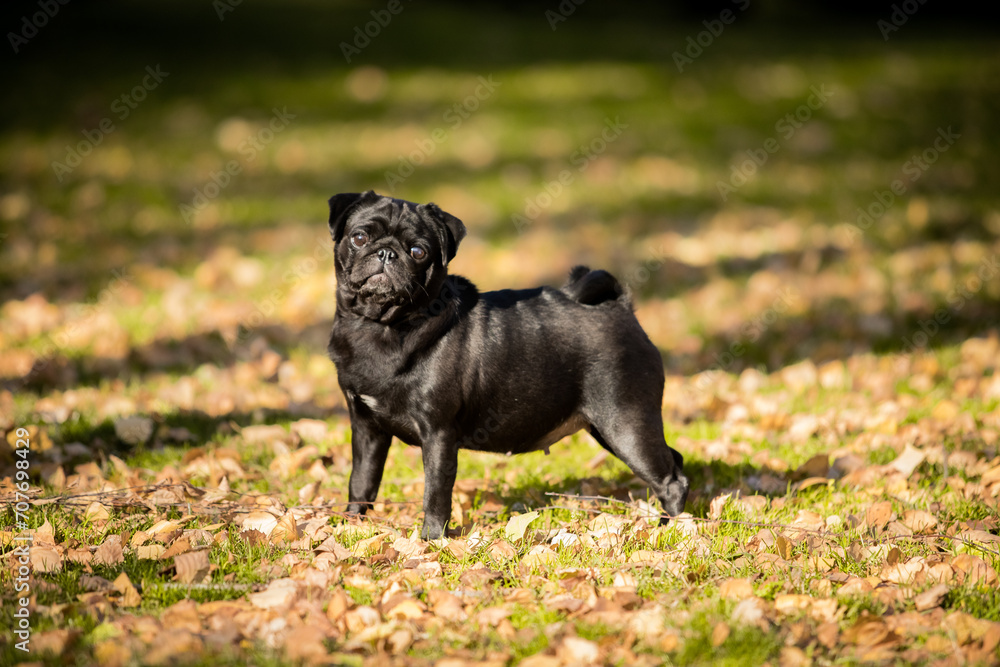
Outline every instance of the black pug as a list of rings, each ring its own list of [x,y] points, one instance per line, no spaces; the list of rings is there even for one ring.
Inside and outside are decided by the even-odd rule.
[[[610,273],[575,267],[566,286],[479,293],[471,282],[446,270],[467,230],[461,221],[432,204],[420,205],[370,192],[338,194],[330,199],[329,227],[335,244],[336,312],[328,349],[349,407],[352,429],[352,453],[348,513],[364,514],[376,498],[392,437],[422,448],[425,482],[423,539],[437,539],[446,533],[459,448],[510,454],[545,449],[567,435],[586,428],[599,444],[622,460],[653,489],[668,517],[682,513],[689,489],[680,454],[666,445],[661,410],[664,376],[661,357],[634,316],[629,297]]]

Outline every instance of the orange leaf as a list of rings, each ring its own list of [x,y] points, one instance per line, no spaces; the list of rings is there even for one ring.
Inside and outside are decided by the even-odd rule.
[[[291,512],[286,512],[277,522],[269,535],[271,544],[281,544],[293,542],[301,537],[296,520]]]
[[[191,550],[191,545],[188,538],[181,538],[175,540],[160,556],[160,558],[167,559],[187,552]]]
[[[719,622],[713,628],[711,640],[713,647],[719,647],[724,643],[731,633],[730,627],[725,622]]]
[[[753,588],[750,581],[744,578],[736,578],[732,579],[728,579],[720,584],[720,596],[727,599],[732,599],[739,600],[747,598],[753,595]]]
[[[873,504],[868,508],[865,519],[866,525],[877,530],[883,530],[893,517],[891,504],[888,500]]]

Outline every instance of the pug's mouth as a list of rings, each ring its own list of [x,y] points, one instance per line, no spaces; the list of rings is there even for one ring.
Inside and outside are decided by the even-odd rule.
[[[363,281],[363,287],[370,287],[377,288],[382,287],[387,288],[391,288],[392,282],[388,276],[383,271],[372,275]]]
[[[386,271],[382,270],[362,278],[355,282],[354,288],[359,297],[376,302],[397,302],[405,300],[406,289],[398,286],[396,281]]]

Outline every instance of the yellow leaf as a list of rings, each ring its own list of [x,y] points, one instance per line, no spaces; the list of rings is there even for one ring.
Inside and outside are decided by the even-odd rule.
[[[545,545],[536,545],[521,561],[522,565],[529,568],[536,567],[542,567],[554,564],[556,560],[556,553],[549,547]]]
[[[113,586],[122,596],[119,603],[122,607],[134,607],[139,605],[142,600],[140,595],[125,572],[121,572],[112,584]]]
[[[504,530],[505,537],[512,542],[523,539],[526,530],[529,524],[539,516],[538,511],[532,511],[512,517],[508,522]]]
[[[179,521],[171,520],[161,520],[156,523],[150,528],[145,530],[144,532],[151,536],[163,533],[170,533],[180,528],[181,524]]]
[[[84,514],[84,519],[93,523],[107,521],[111,518],[108,509],[100,503],[95,501],[90,503]]]
[[[393,606],[388,610],[384,612],[387,619],[404,620],[414,620],[422,617],[426,608],[423,604],[417,600],[411,599],[405,599]]]
[[[937,421],[946,422],[954,420],[961,411],[960,407],[953,401],[946,399],[937,404],[932,410],[931,417]]]
[[[137,558],[142,559],[157,560],[161,558],[166,550],[162,544],[151,544],[140,546],[135,548],[135,551]]]
[[[791,556],[792,546],[792,542],[782,535],[776,535],[775,545],[778,553],[784,560],[789,560]]]

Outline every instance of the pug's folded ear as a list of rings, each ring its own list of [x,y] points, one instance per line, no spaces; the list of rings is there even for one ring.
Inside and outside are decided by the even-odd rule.
[[[436,222],[442,254],[442,263],[446,266],[455,255],[459,244],[466,234],[466,227],[460,219],[442,210],[435,204],[431,203],[418,206],[418,210],[424,218]]]
[[[329,227],[334,243],[339,242],[343,234],[347,219],[352,211],[362,202],[377,198],[377,194],[372,190],[361,193],[344,193],[335,195],[329,199],[330,214],[329,221]]]

